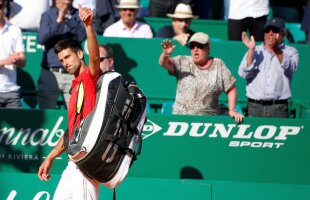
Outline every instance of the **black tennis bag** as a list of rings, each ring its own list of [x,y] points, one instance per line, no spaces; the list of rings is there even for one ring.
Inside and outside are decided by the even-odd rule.
[[[76,163],[83,173],[92,178],[97,180],[110,188],[115,188],[125,178],[132,163],[141,152],[142,143],[142,139],[141,135],[146,118],[146,104],[147,100],[145,96],[136,84],[132,82],[125,82],[119,73],[115,72],[105,72],[99,79],[97,83],[97,91],[96,104],[94,109],[85,119],[81,121],[80,126],[76,128],[70,141],[65,134],[65,145],[69,158]],[[77,108],[83,101],[79,99],[83,94],[81,84],[79,87],[79,96],[77,103]]]

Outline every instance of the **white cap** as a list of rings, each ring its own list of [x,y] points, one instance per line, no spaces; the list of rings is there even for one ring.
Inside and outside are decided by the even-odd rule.
[[[210,39],[210,37],[206,34],[202,32],[198,32],[194,34],[193,34],[188,43],[195,42],[202,44],[206,44],[209,43]]]

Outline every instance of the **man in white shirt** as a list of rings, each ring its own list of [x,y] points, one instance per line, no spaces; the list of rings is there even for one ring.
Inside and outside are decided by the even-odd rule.
[[[25,66],[26,59],[25,57],[24,48],[21,31],[19,27],[10,24],[6,21],[4,11],[4,7],[5,0],[0,0],[0,107],[9,108],[20,108],[20,87],[16,83],[16,68]]]
[[[149,25],[143,23],[138,21],[136,21],[136,16],[138,12],[140,7],[137,0],[120,0],[120,1],[119,5],[114,6],[119,10],[120,20],[106,28],[104,32],[103,36],[110,37],[116,37],[137,38],[152,38],[153,34],[151,29]]]

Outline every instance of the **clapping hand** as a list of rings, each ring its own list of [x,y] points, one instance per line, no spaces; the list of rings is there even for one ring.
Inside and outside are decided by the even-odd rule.
[[[248,37],[246,33],[247,32],[242,32],[242,40],[244,44],[245,44],[248,49],[254,49],[256,44],[255,41],[253,34],[250,38],[250,40]]]
[[[56,6],[58,9],[58,15],[56,20],[57,22],[61,22],[65,20],[67,15],[68,13],[69,15],[69,11],[71,4],[66,2],[63,0],[56,0]]]

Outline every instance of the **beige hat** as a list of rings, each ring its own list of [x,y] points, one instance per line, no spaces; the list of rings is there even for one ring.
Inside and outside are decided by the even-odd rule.
[[[195,42],[202,44],[206,44],[209,43],[210,39],[210,37],[206,34],[202,32],[198,32],[194,34],[193,34],[188,43]]]
[[[190,5],[185,4],[183,3],[179,3],[176,7],[174,13],[172,14],[167,14],[168,17],[175,18],[185,19],[186,18],[198,18],[198,16],[194,16],[192,13],[192,9],[191,9]]]
[[[137,0],[120,0],[119,3],[119,5],[114,6],[119,9],[125,9],[123,8],[132,9],[139,9],[140,7]]]

